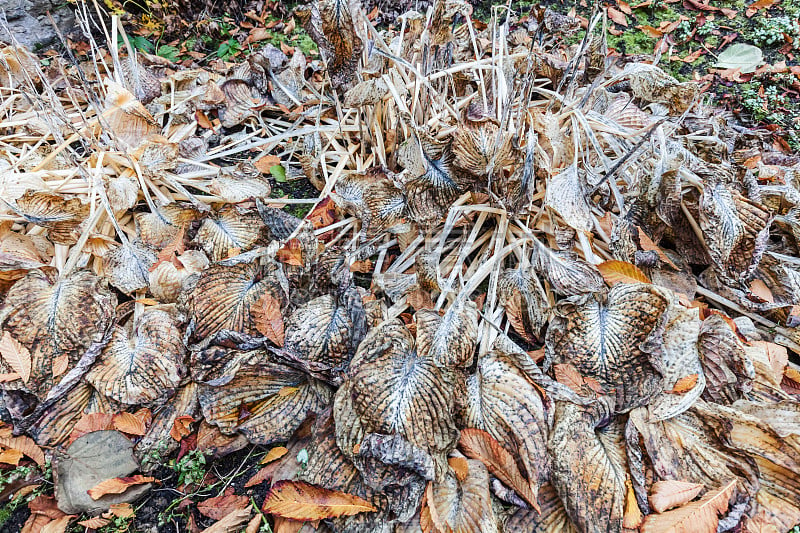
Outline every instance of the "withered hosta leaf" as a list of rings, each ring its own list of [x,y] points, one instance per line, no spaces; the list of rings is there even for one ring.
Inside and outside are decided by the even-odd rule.
[[[0,309],[0,327],[29,351],[31,356],[31,376],[28,386],[42,397],[47,393],[53,372],[52,366],[55,359],[66,354],[71,365],[75,363],[92,347],[97,348],[105,339],[113,318],[116,299],[100,278],[87,271],[77,271],[60,280],[54,269],[33,270],[10,289]]]
[[[420,522],[425,530],[430,530],[431,525],[436,531],[445,532],[476,533],[496,533],[498,529],[498,521],[493,509],[489,487],[489,475],[485,466],[478,460],[468,460],[466,477],[462,479],[451,468],[441,482],[430,482],[426,491],[425,504],[421,510]]]
[[[720,314],[714,313],[707,317],[702,323],[698,339],[698,348],[706,381],[706,385],[703,395],[704,399],[718,403],[729,404],[739,399],[752,390],[755,373],[753,363],[747,355],[740,340],[730,324]]]
[[[486,465],[489,472],[514,491],[530,505],[534,508],[538,507],[536,496],[533,492],[529,483],[520,472],[513,456],[485,431],[474,428],[466,428],[460,431],[459,447],[468,457],[479,460]]]
[[[433,360],[434,364],[443,367],[468,366],[472,364],[474,351],[477,340],[478,326],[478,315],[475,303],[459,297],[449,308],[443,317],[433,310],[422,309],[416,313],[417,333],[417,349]]]
[[[608,449],[598,435],[596,427],[612,415],[613,408],[604,398],[584,407],[566,402],[557,402],[555,414],[555,424],[549,438],[548,449],[551,459],[551,482],[561,498],[572,521],[580,530],[593,532],[622,531],[626,489],[626,465],[619,455]]]
[[[358,68],[363,44],[356,31],[349,3],[343,0],[322,0],[295,11],[306,31],[319,46],[321,55],[326,63],[332,86],[336,89],[346,90],[358,81]]]
[[[157,212],[135,213],[134,218],[137,228],[139,238],[144,244],[160,250],[169,245],[175,238],[181,229],[186,227],[190,222],[197,219],[201,214],[191,206],[176,202],[160,207]]]
[[[259,334],[253,314],[253,308],[266,291],[283,303],[282,289],[271,273],[270,267],[251,263],[241,263],[233,265],[216,264],[203,271],[197,283],[188,297],[187,308],[190,320],[194,321],[194,336],[201,340],[212,336],[223,330],[230,330],[255,336]]]
[[[747,453],[755,462],[758,467],[761,489],[795,506],[799,503],[796,495],[800,493],[800,481],[795,474],[800,468],[800,407],[797,402],[789,401],[768,405],[741,400],[730,407],[711,404],[699,405],[698,410],[704,415],[718,422],[722,434],[734,449]]]
[[[541,487],[538,495],[539,511],[532,509],[519,509],[509,518],[505,525],[505,532],[510,533],[576,533],[577,530],[570,520],[561,500],[553,486],[548,483]]]
[[[674,531],[691,531],[701,533],[716,533],[719,523],[719,516],[727,512],[729,502],[736,486],[736,480],[727,483],[718,489],[709,492],[696,502],[689,503],[677,509],[660,514],[649,515],[645,520],[642,529],[642,533],[666,533]]]
[[[104,267],[105,273],[109,283],[124,293],[128,294],[148,286],[150,271],[157,260],[157,255],[152,249],[138,242],[125,242],[107,254],[105,258]]]
[[[313,438],[308,450],[310,460],[300,476],[301,480],[329,489],[343,492],[361,497],[377,508],[376,512],[365,512],[355,516],[336,519],[331,522],[334,530],[344,532],[372,531],[379,533],[392,531],[391,527],[397,522],[406,522],[417,513],[425,485],[420,477],[403,487],[388,487],[378,492],[364,483],[357,469],[337,446],[332,415],[329,410],[317,419],[312,431]]]
[[[703,393],[705,386],[705,378],[697,347],[701,324],[697,308],[688,309],[673,303],[666,313],[667,317],[663,336],[662,361],[664,376],[662,393],[654,399],[650,407],[651,419],[659,420],[672,417],[688,409]],[[689,388],[685,390],[678,386],[685,382]]]
[[[229,205],[222,208],[215,214],[203,220],[195,238],[212,261],[218,261],[251,249],[264,237],[265,226],[258,213],[253,210],[245,210],[241,211],[234,206]]]
[[[524,338],[532,340],[539,338],[543,327],[546,322],[546,317],[545,313],[548,306],[544,291],[538,279],[528,270],[520,268],[505,269],[499,281],[498,290],[501,304],[505,307],[507,317],[516,331]]]
[[[554,291],[565,296],[569,296],[587,293],[602,292],[605,286],[603,278],[597,269],[585,261],[579,258],[573,253],[563,251],[559,252],[551,250],[536,240],[533,256],[533,266],[540,276],[544,277],[550,282]]]
[[[160,128],[150,113],[134,95],[122,86],[113,82],[107,82],[104,117],[113,133],[114,140],[121,144],[120,149],[135,148],[147,137],[154,134],[160,133]]]
[[[552,320],[546,336],[546,350],[549,358],[558,363],[571,363],[584,375],[597,380],[606,394],[616,394],[617,402],[616,409],[621,412],[646,403],[660,390],[661,380],[660,357],[649,352],[655,348],[646,346],[648,340],[662,329],[662,315],[670,303],[664,293],[653,285],[639,284],[618,284],[609,291],[606,303],[590,298],[582,301],[565,301],[556,306],[556,317]]]
[[[429,142],[422,142],[417,136],[408,141],[398,149],[398,162],[404,166],[408,175],[402,187],[406,198],[408,217],[423,226],[429,226],[440,220],[448,211],[451,204],[455,201],[461,190],[452,167],[453,155],[448,146]]]
[[[34,437],[38,444],[45,446],[56,446],[63,443],[72,432],[76,424],[80,420],[88,406],[93,392],[92,387],[84,382],[80,382],[78,385],[52,405],[34,425],[29,429],[29,433]]]
[[[309,361],[316,362],[335,368],[345,367],[351,347],[353,322],[346,307],[338,302],[336,297],[332,295],[323,295],[308,302],[297,309],[289,316],[286,322],[286,335],[285,348],[290,351]]]
[[[250,442],[264,445],[286,440],[310,413],[321,412],[330,399],[330,391],[326,386],[297,371],[271,361],[265,351],[231,352],[224,366],[208,375],[199,390],[199,400],[205,420],[219,427],[225,435],[238,431],[245,435]]]
[[[646,409],[638,408],[629,413],[629,422],[641,436],[646,452],[659,479],[673,479],[702,484],[706,487],[719,486],[731,479],[737,478],[742,494],[753,493],[757,485],[755,468],[744,455],[723,444],[716,435],[713,426],[709,426],[703,419],[694,412],[700,401],[692,409],[667,420],[648,423]]]
[[[593,229],[593,219],[590,207],[586,199],[587,192],[576,166],[570,166],[551,178],[546,189],[545,204],[556,211],[568,225],[578,231],[589,232]]]
[[[132,333],[118,324],[113,331],[111,339],[86,377],[87,381],[103,394],[116,401],[126,404],[136,404],[145,403],[169,396],[186,374],[184,359],[186,350],[183,344],[182,333],[169,313],[159,310],[150,310],[144,312],[133,326]]]
[[[89,205],[84,203],[77,197],[68,198],[62,195],[43,192],[28,191],[22,196],[16,200],[16,210],[28,221],[44,227],[48,228],[48,236],[54,243],[63,244],[74,244],[80,235],[79,227],[89,214]]]
[[[722,274],[736,279],[748,277],[757,266],[766,247],[772,215],[766,208],[730,190],[722,184],[706,185],[701,201],[701,216],[700,224],[712,258]]]
[[[511,358],[496,351],[492,351],[480,358],[477,365],[476,373],[467,379],[467,400],[463,416],[464,426],[482,429],[503,445],[522,464],[534,495],[539,485],[547,479],[547,435],[548,425],[543,403],[539,393]]]
[[[395,176],[387,170],[376,166],[363,174],[352,174],[343,176],[337,180],[336,193],[333,197],[336,202],[353,215],[361,219],[363,233],[370,238],[382,231],[397,232],[407,230],[408,226],[405,219],[406,204],[402,193],[390,180]]]
[[[478,177],[484,177],[502,172],[502,168],[512,162],[513,154],[510,135],[501,131],[495,124],[488,122],[475,126],[460,126],[454,134],[452,148],[454,156],[454,164],[460,168]]]
[[[233,78],[223,82],[220,86],[225,99],[225,106],[219,110],[220,118],[222,126],[229,128],[241,124],[254,115],[257,108],[265,103],[265,102],[255,87],[251,87],[245,80]]]
[[[381,323],[368,333],[350,364],[349,378],[337,392],[334,405],[338,446],[358,467],[368,484],[380,489],[382,472],[376,470],[383,465],[391,465],[415,472],[429,480],[441,480],[448,469],[446,454],[455,447],[458,434],[453,418],[455,377],[451,369],[437,367],[432,359],[418,349],[411,333],[398,318]]]

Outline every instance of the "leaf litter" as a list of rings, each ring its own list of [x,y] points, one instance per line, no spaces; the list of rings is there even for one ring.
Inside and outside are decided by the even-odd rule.
[[[623,11],[597,12],[577,46],[562,45],[581,22],[539,7],[521,18],[498,8],[488,25],[472,20],[471,6],[459,0],[436,0],[426,13],[408,12],[389,28],[376,28],[357,4],[320,0],[293,13],[320,48],[320,60],[287,48],[291,60],[274,62],[257,50],[245,62],[224,70],[167,68],[132,50],[123,31],[90,63],[56,59],[45,70],[19,45],[0,48],[7,75],[1,80],[0,355],[3,417],[0,444],[10,461],[56,459],[58,507],[35,498],[29,524],[67,526],[73,512],[109,510],[80,524],[101,528],[119,507],[149,490],[159,454],[204,449],[223,455],[251,444],[271,449],[247,487],[267,483],[269,492],[254,516],[249,499],[229,488],[197,506],[215,531],[254,530],[266,519],[276,527],[338,532],[707,531],[785,529],[800,521],[800,406],[796,306],[800,305],[797,167],[745,162],[774,150],[756,131],[731,126],[700,98],[699,85],[675,80],[647,58],[607,58],[603,17],[625,20]],[[315,198],[273,198],[273,184],[306,179],[320,190]],[[304,220],[281,209],[298,204],[312,207]],[[88,6],[81,16],[96,23]]]

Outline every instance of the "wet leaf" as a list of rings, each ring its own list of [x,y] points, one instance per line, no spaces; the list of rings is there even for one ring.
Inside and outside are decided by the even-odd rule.
[[[255,321],[255,328],[262,334],[279,346],[283,346],[284,342],[284,324],[279,301],[266,291],[254,305],[252,313]]]
[[[551,481],[562,500],[573,523],[582,531],[621,531],[623,518],[626,492],[625,479],[626,465],[612,452],[607,448],[597,434],[597,426],[613,413],[613,406],[602,400],[584,407],[564,402],[556,403],[555,424],[549,438],[548,447],[551,458]]]
[[[281,480],[274,484],[267,495],[263,507],[263,512],[297,520],[315,520],[357,514],[363,512],[376,511],[375,507],[368,502],[356,496],[326,489],[300,481]]]
[[[338,445],[346,456],[351,459],[370,485],[380,488],[382,471],[377,468],[387,465],[393,465],[416,472],[427,479],[441,479],[448,469],[446,454],[455,447],[458,435],[453,418],[455,377],[449,369],[439,368],[431,358],[417,346],[411,333],[400,320],[394,319],[383,323],[369,332],[351,362],[347,380],[336,394],[334,405]]]

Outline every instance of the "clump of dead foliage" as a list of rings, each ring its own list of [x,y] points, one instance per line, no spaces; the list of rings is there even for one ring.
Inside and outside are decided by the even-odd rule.
[[[800,377],[797,364],[800,291],[800,189],[798,168],[767,164],[771,146],[704,104],[696,84],[678,82],[654,64],[607,58],[604,14],[596,14],[580,44],[565,48],[563,38],[578,29],[577,21],[543,9],[522,20],[498,6],[489,25],[473,24],[469,5],[459,0],[438,0],[426,13],[408,12],[389,30],[378,31],[356,4],[324,0],[297,9],[294,16],[319,46],[320,60],[268,47],[225,72],[183,69],[133,51],[115,23],[107,28],[108,51],[91,39],[91,62],[54,61],[45,69],[29,51],[11,46],[0,49],[0,196],[0,311],[3,426],[0,445],[39,461],[42,448],[55,457],[58,502],[29,519],[45,522],[130,501],[158,481],[147,473],[174,450],[226,438],[226,449],[284,444],[249,484],[270,483],[261,513],[233,504],[215,531],[257,530],[265,519],[281,530],[371,532],[679,531],[785,530],[800,522]],[[309,179],[320,191],[316,199],[273,198],[275,181]],[[80,458],[97,449],[116,451],[118,463],[78,479]],[[310,203],[309,214],[300,220],[282,208]],[[95,19],[84,7],[86,30]]]

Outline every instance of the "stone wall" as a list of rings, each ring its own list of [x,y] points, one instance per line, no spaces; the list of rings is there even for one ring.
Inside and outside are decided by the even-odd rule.
[[[75,21],[72,7],[63,0],[0,0],[0,41],[11,42],[11,35],[18,42],[28,47],[32,50],[54,44],[57,40],[56,33],[47,15],[49,11],[62,33],[73,31]]]

